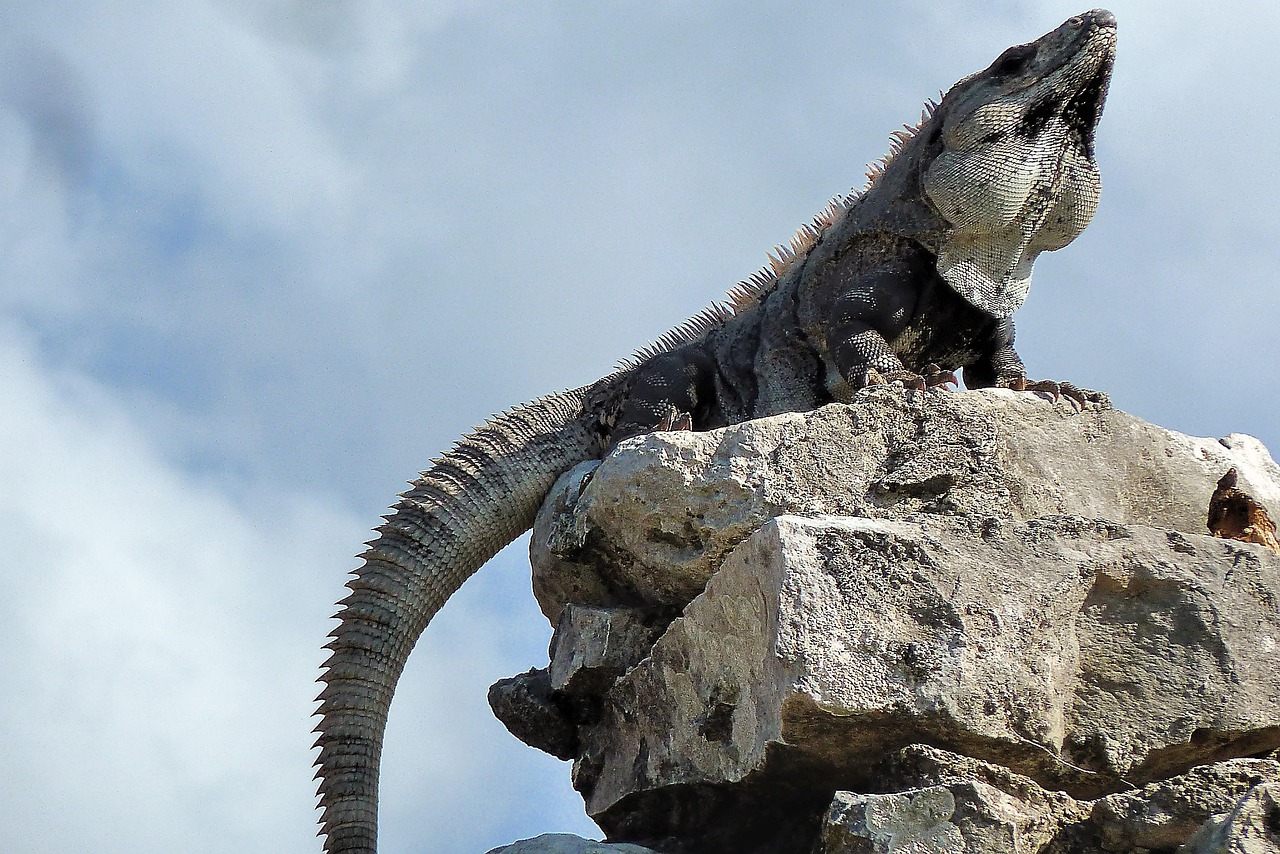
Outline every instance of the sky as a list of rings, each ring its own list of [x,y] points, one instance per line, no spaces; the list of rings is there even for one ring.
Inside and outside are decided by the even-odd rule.
[[[0,1],[0,556],[0,851],[316,852],[310,720],[324,634],[356,552],[406,481],[472,424],[523,399],[588,382],[749,275],[833,196],[860,185],[894,129],[917,119],[923,100],[1084,9],[1052,0],[759,3],[516,3],[403,0],[84,0],[56,3]],[[1118,63],[1097,146],[1105,193],[1094,223],[1071,247],[1039,258],[1030,299],[1017,316],[1019,350],[1031,374],[1109,391],[1117,407],[1169,428],[1207,437],[1243,431],[1277,447],[1277,241],[1274,88],[1280,77],[1280,5],[1262,0],[1205,6],[1188,0],[1114,0],[1121,31]],[[550,628],[532,601],[524,537],[471,580],[427,630],[401,682],[388,727],[381,806],[383,851],[471,853],[544,832],[594,833],[562,763],[517,743],[489,714],[484,692],[493,680],[545,664]]]

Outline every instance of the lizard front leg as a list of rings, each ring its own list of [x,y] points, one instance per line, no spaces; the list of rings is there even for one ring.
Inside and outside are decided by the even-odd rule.
[[[1060,396],[1067,398],[1080,407],[1090,404],[1107,407],[1111,404],[1105,393],[1090,389],[1080,388],[1069,382],[1048,380],[1034,381],[1028,380],[1025,367],[1013,346],[1015,335],[1015,327],[1011,318],[1003,318],[996,323],[983,355],[974,363],[965,367],[963,373],[966,388],[1000,387],[1020,391],[1047,392],[1055,401]]]
[[[924,264],[909,259],[867,272],[854,279],[837,297],[827,335],[827,349],[838,371],[853,390],[870,384],[900,382],[906,387],[922,389],[957,383],[954,373],[931,363],[916,370],[904,364],[888,343],[904,330],[911,316],[922,277],[932,271]]]

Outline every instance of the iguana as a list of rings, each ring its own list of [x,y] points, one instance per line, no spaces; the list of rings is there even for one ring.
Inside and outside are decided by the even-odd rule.
[[[953,382],[960,367],[967,386],[1059,391],[1082,403],[1102,396],[1064,383],[1030,383],[1014,347],[1013,313],[1026,299],[1034,260],[1040,252],[1064,247],[1087,227],[1101,189],[1093,145],[1115,58],[1116,24],[1111,12],[1096,10],[1074,17],[1032,43],[1008,48],[985,70],[959,81],[937,103],[929,102],[918,125],[895,133],[889,154],[869,171],[864,191],[836,198],[759,272],[730,291],[729,297],[675,328],[595,384],[543,397],[493,417],[442,455],[403,494],[369,544],[341,607],[321,680],[318,773],[324,849],[343,854],[375,852],[378,769],[388,707],[406,659],[430,619],[471,574],[526,529],[557,477],[581,461],[601,457],[624,438],[664,429],[706,430],[783,412],[810,410],[833,401],[847,401],[864,385],[891,381],[922,389]]]

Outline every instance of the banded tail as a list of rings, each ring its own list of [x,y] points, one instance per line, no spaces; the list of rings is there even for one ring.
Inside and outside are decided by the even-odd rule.
[[[378,773],[387,714],[395,686],[412,649],[428,622],[470,575],[531,525],[540,504],[558,476],[576,464],[599,454],[599,439],[581,412],[586,388],[546,396],[494,417],[459,441],[412,484],[380,526],[351,582],[328,647],[332,651],[319,680],[327,684],[320,696],[317,769],[324,850],[330,854],[373,854],[376,850]]]

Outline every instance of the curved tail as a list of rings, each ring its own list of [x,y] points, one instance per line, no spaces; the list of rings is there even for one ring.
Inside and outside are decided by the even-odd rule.
[[[415,481],[385,519],[348,586],[352,593],[340,602],[340,625],[331,632],[330,655],[319,680],[327,684],[320,696],[317,765],[324,851],[334,854],[375,854],[378,770],[387,714],[395,686],[413,646],[432,617],[471,574],[531,525],[538,507],[560,473],[598,453],[598,440],[582,414],[584,388],[545,397],[496,416],[463,438]]]

